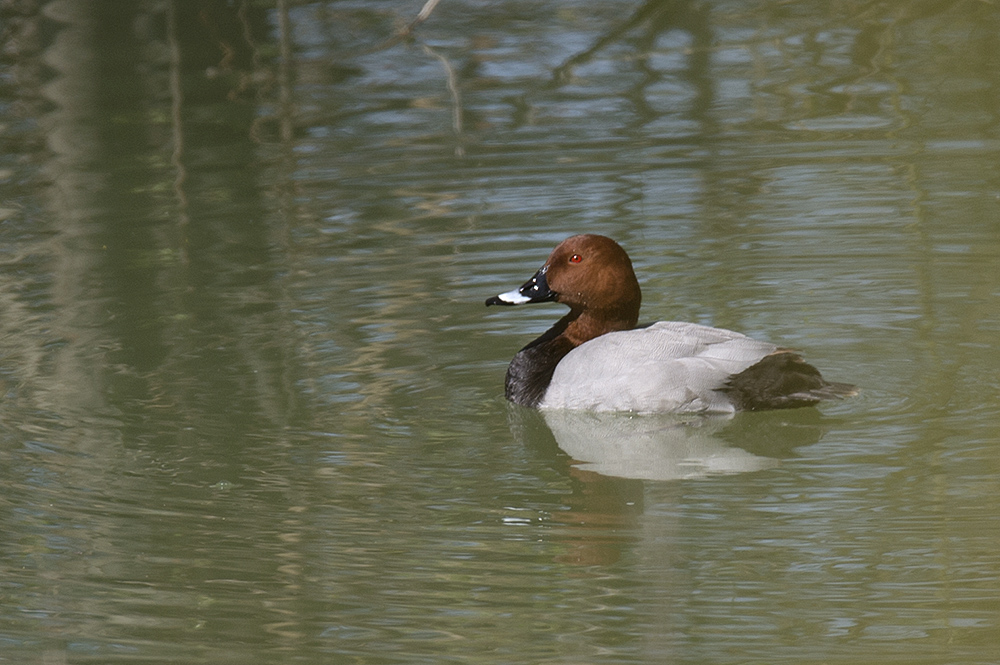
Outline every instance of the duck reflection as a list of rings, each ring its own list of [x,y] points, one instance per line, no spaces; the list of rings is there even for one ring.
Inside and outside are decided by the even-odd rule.
[[[544,411],[543,416],[560,449],[574,459],[577,468],[609,476],[632,479],[662,481],[702,477],[710,475],[758,471],[776,466],[779,461],[729,444],[718,435],[730,423],[732,418],[709,417],[683,418],[664,416],[631,416],[627,414],[560,411]]]
[[[548,524],[556,527],[546,537],[565,546],[555,560],[580,565],[602,565],[616,562],[642,535],[638,524],[645,509],[645,495],[655,481],[656,495],[683,490],[680,481],[772,469],[794,454],[795,448],[817,442],[831,422],[814,409],[779,412],[737,414],[729,417],[656,416],[552,410],[539,411],[511,406],[509,422],[514,435],[522,444],[550,458],[566,474],[570,492],[563,500],[562,510],[552,510]]]
[[[814,409],[791,410],[718,416],[664,414],[646,415],[560,410],[535,411],[511,406],[509,423],[516,439],[535,448],[552,443],[569,458],[568,463],[573,470],[591,472],[602,476],[636,480],[663,481],[702,478],[709,476],[762,471],[777,466],[798,447],[817,442],[832,422]]]

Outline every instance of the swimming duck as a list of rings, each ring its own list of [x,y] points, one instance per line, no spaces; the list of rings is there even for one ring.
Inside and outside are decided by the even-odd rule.
[[[682,322],[663,321],[636,328],[642,295],[630,258],[617,242],[599,234],[574,235],[560,243],[530,280],[517,289],[487,299],[485,304],[506,306],[553,301],[568,305],[570,312],[515,355],[506,373],[505,394],[509,401],[528,407],[601,411],[627,411],[647,413],[718,413],[810,406],[827,399],[856,395],[856,386],[826,381],[815,367],[805,362],[796,352],[728,330]]]

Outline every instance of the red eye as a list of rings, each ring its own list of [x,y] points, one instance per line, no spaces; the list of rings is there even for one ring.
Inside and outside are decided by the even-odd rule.
[[[569,260],[572,263],[580,263],[583,259],[582,255],[577,254],[573,254]]]

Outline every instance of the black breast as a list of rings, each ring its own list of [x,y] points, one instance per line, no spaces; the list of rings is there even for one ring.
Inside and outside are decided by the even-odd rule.
[[[505,383],[505,394],[507,399],[519,405],[535,408],[540,403],[550,383],[557,364],[575,347],[566,337],[559,336],[562,331],[557,325],[525,347],[515,355],[508,368]]]

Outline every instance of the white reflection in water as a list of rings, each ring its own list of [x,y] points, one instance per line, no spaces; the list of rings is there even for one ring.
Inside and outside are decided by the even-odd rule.
[[[578,468],[621,478],[652,480],[687,479],[719,474],[730,474],[757,471],[774,467],[780,462],[775,459],[757,455],[727,443],[716,435],[731,421],[731,417],[713,416],[679,418],[675,416],[641,416],[619,413],[593,413],[559,410],[543,411],[544,420],[551,430],[560,448],[578,462]]]

